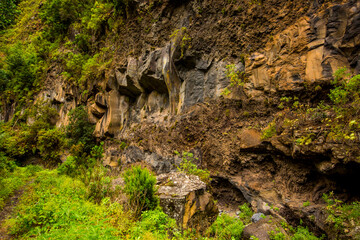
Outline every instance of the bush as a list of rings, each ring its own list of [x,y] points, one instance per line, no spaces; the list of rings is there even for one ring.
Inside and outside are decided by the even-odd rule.
[[[12,92],[13,96],[19,99],[23,96],[25,96],[29,91],[33,89],[36,80],[37,64],[38,60],[36,54],[32,52],[27,52],[22,48],[20,43],[9,49],[6,56],[4,69],[0,75],[1,80],[3,87],[2,85],[2,89],[6,83],[6,89]]]
[[[59,161],[59,157],[65,140],[64,139],[64,135],[62,131],[56,128],[47,130],[42,130],[37,134],[39,135],[37,144],[37,148],[40,150],[40,154],[43,159],[48,162],[55,162]]]
[[[80,106],[70,111],[69,116],[69,124],[66,129],[66,135],[69,139],[69,146],[75,145],[81,143],[83,144],[83,151],[86,153],[90,153],[91,149],[95,146],[95,139],[93,135],[94,127],[89,121],[87,112],[84,106]]]
[[[69,26],[76,20],[80,17],[81,13],[86,11],[90,6],[91,1],[81,0],[47,0],[43,5],[40,10],[40,17],[45,24],[49,26],[48,34],[50,38],[54,39],[58,34],[65,34],[68,30]]]
[[[178,170],[183,172],[187,174],[199,176],[200,179],[204,182],[208,184],[211,180],[210,176],[210,172],[207,170],[199,169],[196,164],[193,163],[193,158],[194,160],[193,154],[188,152],[183,152],[181,156],[182,158],[182,163],[181,161],[179,168],[178,166]],[[174,153],[180,156],[180,153],[176,151]]]
[[[5,28],[13,23],[17,14],[19,13],[19,9],[18,11],[17,6],[18,1],[14,0],[1,0],[0,3],[0,31],[5,29]]]
[[[155,209],[159,203],[159,199],[156,194],[157,190],[155,187],[156,181],[156,177],[150,174],[149,170],[145,168],[143,170],[140,166],[136,166],[126,170],[123,175],[125,183],[123,191],[128,195],[130,207],[134,210],[135,217],[138,217],[142,211],[151,210]]]
[[[18,238],[23,239],[28,238],[49,239],[122,239],[126,236],[118,236],[124,232],[122,229],[130,227],[128,217],[124,214],[120,205],[116,203],[112,204],[105,201],[102,205],[95,204],[87,200],[87,189],[81,181],[70,178],[66,176],[58,176],[55,171],[44,170],[38,173],[36,178],[22,197],[16,209],[17,216],[7,221],[11,234],[16,234]],[[122,221],[117,221],[119,217]]]
[[[323,194],[323,198],[327,204],[326,209],[328,216],[326,220],[332,229],[334,233],[337,237],[345,232],[345,228],[354,228],[360,224],[360,202],[355,201],[349,204],[346,204],[339,200],[335,198],[333,192],[330,192],[330,194]]]
[[[254,214],[251,208],[250,208],[248,203],[244,203],[243,205],[239,206],[240,213],[239,214],[239,218],[244,224],[248,224],[251,223],[251,218],[253,215]]]
[[[210,227],[207,231],[208,234],[213,237],[220,240],[241,239],[242,232],[245,226],[242,221],[234,217],[232,217],[226,214],[222,214],[221,216],[218,216],[216,220]]]
[[[174,219],[172,219],[162,211],[159,209],[154,210],[144,211],[141,215],[141,219],[131,231],[131,239],[169,239],[169,234],[173,232],[176,228],[176,223]]]

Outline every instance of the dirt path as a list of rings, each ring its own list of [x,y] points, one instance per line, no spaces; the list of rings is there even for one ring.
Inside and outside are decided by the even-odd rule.
[[[3,225],[4,224],[6,219],[10,217],[13,211],[15,206],[17,206],[18,203],[28,184],[26,184],[19,189],[15,191],[14,192],[12,196],[7,200],[5,205],[3,209],[0,212],[0,240],[4,240],[13,239],[13,237],[9,234],[8,233]]]

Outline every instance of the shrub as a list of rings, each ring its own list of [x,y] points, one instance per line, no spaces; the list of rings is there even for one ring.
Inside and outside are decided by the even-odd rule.
[[[306,228],[301,226],[300,226],[298,227],[297,227],[296,231],[292,237],[291,239],[294,240],[314,240],[323,239],[317,237]]]
[[[331,227],[334,233],[337,237],[341,234],[343,234],[346,227],[349,228],[354,228],[360,224],[360,202],[356,201],[348,204],[343,203],[342,201],[335,198],[333,192],[328,193],[330,194],[323,194],[323,198],[327,204],[326,209],[328,216],[326,220]]]
[[[216,221],[211,225],[207,232],[209,235],[221,240],[234,239],[241,239],[242,232],[245,226],[242,221],[234,217],[232,217],[226,214],[222,214],[222,215],[217,217]]]
[[[138,217],[142,211],[155,209],[159,203],[159,199],[156,194],[157,190],[155,187],[156,181],[156,177],[150,174],[149,170],[145,168],[141,168],[140,166],[136,166],[126,170],[123,175],[125,183],[124,189],[123,190],[127,195],[129,199],[130,206],[134,211],[135,216]]]
[[[23,96],[25,96],[31,90],[32,90],[36,80],[37,64],[38,60],[36,54],[32,52],[27,52],[22,48],[20,44],[18,44],[8,49],[6,57],[4,69],[1,75],[2,89],[6,83],[6,89],[12,92],[14,96],[18,99]]]
[[[159,209],[154,209],[156,210],[144,211],[141,215],[141,219],[131,231],[131,239],[150,239],[148,238],[157,239],[169,239],[169,234],[173,232],[176,228],[176,223],[174,219],[172,219],[162,211]]]
[[[210,172],[207,170],[199,169],[196,164],[193,163],[194,158],[192,153],[187,152],[183,152],[181,156],[182,158],[182,163],[181,161],[179,168],[178,166],[178,170],[183,172],[187,174],[199,176],[200,179],[204,182],[208,184],[211,180],[210,176]],[[174,153],[180,156],[180,153],[176,151]]]
[[[40,155],[42,156],[45,161],[54,163],[55,162],[59,161],[59,157],[64,143],[64,136],[63,132],[59,129],[58,128],[54,128],[54,129],[45,130],[41,130],[38,134],[39,135],[37,143],[37,147],[40,151]]]
[[[275,134],[276,136],[276,129],[275,125],[276,126],[274,122],[271,122],[262,132],[262,134],[261,139],[263,140],[273,137]]]
[[[239,218],[244,224],[248,224],[251,223],[251,218],[253,215],[254,214],[251,208],[250,208],[248,203],[244,203],[243,205],[239,206],[240,213],[239,214]]]
[[[81,143],[83,144],[83,151],[87,153],[90,153],[91,149],[95,146],[95,139],[93,135],[94,127],[89,121],[87,111],[86,111],[84,106],[80,106],[70,111],[69,116],[69,124],[66,129],[66,135],[69,139],[69,144],[70,146],[75,145]]]
[[[81,0],[47,0],[43,5],[40,10],[40,17],[45,24],[49,26],[48,34],[50,38],[54,39],[56,35],[61,34],[65,34],[70,26],[74,21],[80,17],[81,13],[85,12],[91,5],[91,1]]]
[[[230,81],[230,87],[236,87],[243,86],[245,82],[245,74],[243,71],[241,72],[236,69],[236,65],[234,64],[230,64],[226,66],[226,76]],[[227,88],[226,88],[222,91],[221,95],[225,95],[226,96],[231,93],[231,90]]]
[[[0,31],[5,29],[5,28],[13,23],[17,14],[19,13],[19,9],[18,11],[17,6],[18,1],[16,0],[3,0],[1,1],[0,2]]]

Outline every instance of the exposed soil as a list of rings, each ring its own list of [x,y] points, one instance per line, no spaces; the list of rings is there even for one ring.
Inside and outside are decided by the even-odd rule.
[[[13,212],[14,208],[16,207],[20,200],[20,199],[24,192],[28,184],[27,184],[22,187],[14,192],[12,196],[7,200],[5,205],[3,209],[0,212],[0,239],[3,240],[13,239],[12,237],[7,231],[3,225],[4,225],[6,219],[10,217]]]

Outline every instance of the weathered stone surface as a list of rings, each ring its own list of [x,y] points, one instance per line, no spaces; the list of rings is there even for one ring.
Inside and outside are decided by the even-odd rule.
[[[147,91],[152,91],[156,90],[160,93],[167,93],[167,89],[166,84],[164,78],[162,74],[162,50],[160,49],[149,53],[146,57],[143,64],[141,63],[140,70],[139,68],[140,73],[139,82],[142,87]]]
[[[165,213],[176,220],[179,226],[184,229],[194,229],[198,231],[204,231],[216,218],[218,214],[218,210],[211,195],[206,190],[206,184],[201,181],[197,176],[191,175],[189,176],[181,172],[170,172],[172,173],[159,175],[157,178],[160,186],[158,191],[160,195],[160,203]]]
[[[106,102],[108,103],[108,108],[106,112],[102,118],[97,123],[95,128],[94,135],[99,137],[105,134],[114,135],[120,132],[125,125],[128,118],[129,100],[126,96],[119,95],[116,90],[113,90],[108,93]]]
[[[137,59],[133,58],[129,58],[128,60],[128,64],[127,68],[123,69],[124,68],[117,69],[115,70],[115,74],[118,85],[118,90],[120,94],[128,96],[134,98],[141,94],[142,90],[138,81],[138,73],[137,75],[138,68],[137,63]]]
[[[264,218],[265,218],[265,215],[262,213],[256,213],[251,217],[251,221],[254,223],[255,223]]]
[[[267,218],[261,219],[255,223],[250,224],[245,227],[243,231],[243,239],[251,239],[251,236],[257,237],[260,240],[270,240],[270,237],[269,232],[274,231],[274,232],[278,232],[279,230],[286,235],[285,231],[281,228],[282,227],[277,226],[278,221],[277,219],[273,219],[269,217],[265,217]]]

